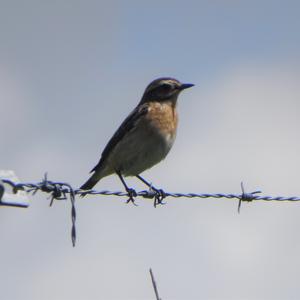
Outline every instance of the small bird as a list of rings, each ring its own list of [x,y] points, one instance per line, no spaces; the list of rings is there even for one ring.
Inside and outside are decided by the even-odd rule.
[[[156,189],[148,182],[139,175],[139,174],[155,165],[165,158],[172,146],[176,136],[178,117],[176,108],[178,96],[183,90],[195,85],[187,83],[182,83],[173,78],[165,77],[152,81],[147,87],[139,103],[136,107],[123,122],[107,144],[97,165],[91,170],[92,176],[82,185],[80,189],[85,190],[91,190],[97,183],[102,178],[115,173],[118,175],[129,196],[129,201],[135,202],[133,198],[135,194],[134,190],[128,187],[125,182],[123,176],[135,176],[142,181],[153,190],[157,192],[162,191]]]

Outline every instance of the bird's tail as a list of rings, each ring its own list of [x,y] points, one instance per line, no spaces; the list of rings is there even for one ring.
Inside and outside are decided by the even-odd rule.
[[[80,188],[80,189],[85,190],[89,190],[93,188],[102,177],[102,175],[100,178],[99,173],[98,175],[96,171]]]

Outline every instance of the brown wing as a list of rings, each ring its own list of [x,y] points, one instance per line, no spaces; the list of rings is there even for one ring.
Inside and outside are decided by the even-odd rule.
[[[102,165],[109,155],[110,153],[115,147],[122,139],[126,133],[130,131],[135,125],[140,118],[148,113],[148,104],[144,104],[136,107],[123,122],[115,133],[109,141],[102,153],[101,158],[97,165],[90,171],[92,172],[97,171],[97,169],[101,168]]]

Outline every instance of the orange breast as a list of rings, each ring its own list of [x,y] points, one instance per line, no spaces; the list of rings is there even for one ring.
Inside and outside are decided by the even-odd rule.
[[[173,103],[164,103],[154,102],[156,103],[151,103],[149,106],[149,110],[146,118],[150,121],[151,125],[155,127],[159,130],[164,134],[174,137],[176,134],[177,127],[178,121],[178,117],[176,107]]]

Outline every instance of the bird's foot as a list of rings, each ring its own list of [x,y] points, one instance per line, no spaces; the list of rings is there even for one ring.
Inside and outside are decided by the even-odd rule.
[[[165,193],[162,189],[158,189],[151,187],[151,189],[155,192],[154,201],[154,207],[156,207],[158,205],[163,205],[167,203],[163,202],[163,199],[166,198],[166,194]]]
[[[161,189],[156,189],[158,188],[153,187],[152,183],[151,183],[147,181],[142,177],[140,175],[136,175],[136,177],[149,187],[150,194],[149,192],[147,196],[144,197],[150,198],[154,198],[154,207],[155,207],[160,204],[162,205],[166,203],[163,202],[163,199],[167,197],[166,193]]]
[[[133,205],[138,206],[135,202],[135,198],[133,198],[137,196],[137,195],[136,191],[134,189],[130,188],[129,188],[126,190],[128,194],[129,199],[128,197],[128,200],[126,202],[127,204],[131,202],[132,202]]]

